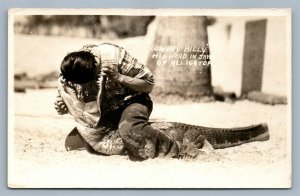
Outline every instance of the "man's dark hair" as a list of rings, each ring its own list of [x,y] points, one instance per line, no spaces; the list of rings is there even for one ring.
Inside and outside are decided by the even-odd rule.
[[[77,51],[79,52],[74,52],[70,53],[66,56],[64,58],[61,64],[61,72],[64,78],[69,81],[80,84],[86,83],[97,77],[97,70],[96,61],[94,56],[92,53],[85,51]]]

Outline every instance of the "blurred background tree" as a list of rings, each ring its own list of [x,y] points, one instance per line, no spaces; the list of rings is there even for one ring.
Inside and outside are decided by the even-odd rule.
[[[30,34],[46,35],[67,36],[79,37],[96,38],[121,38],[139,36],[147,34],[147,27],[150,22],[156,17],[152,16],[123,16],[113,15],[109,16],[91,15],[32,15],[30,16],[23,16],[16,19],[15,26],[15,33]]]

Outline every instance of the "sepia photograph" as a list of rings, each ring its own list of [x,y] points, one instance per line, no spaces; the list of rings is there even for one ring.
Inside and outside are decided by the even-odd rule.
[[[291,188],[292,183],[291,74],[291,9],[40,9],[14,9],[8,11],[8,187],[13,188]]]

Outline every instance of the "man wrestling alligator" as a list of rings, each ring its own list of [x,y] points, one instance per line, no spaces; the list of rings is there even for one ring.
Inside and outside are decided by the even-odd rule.
[[[70,53],[64,58],[61,64],[61,74],[58,81],[58,97],[55,103],[55,108],[60,115],[68,113],[74,117],[76,126],[67,137],[65,144],[67,150],[78,150],[84,148],[91,152],[106,155],[116,155],[127,154],[132,158],[140,160],[151,158],[167,156],[176,158],[181,157],[189,157],[196,158],[204,144],[210,143],[214,149],[239,145],[243,143],[254,141],[264,141],[269,139],[268,128],[266,124],[262,124],[245,127],[229,129],[222,129],[197,126],[174,122],[158,122],[152,123],[148,122],[152,109],[152,102],[149,95],[154,85],[154,80],[151,71],[144,65],[140,63],[134,58],[123,48],[113,44],[103,43],[105,44],[85,46],[82,50]]]

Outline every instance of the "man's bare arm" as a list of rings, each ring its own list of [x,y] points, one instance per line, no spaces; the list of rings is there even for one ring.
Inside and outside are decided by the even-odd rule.
[[[127,87],[132,89],[137,92],[144,93],[151,93],[153,86],[154,85],[150,84],[144,80],[137,78],[135,78],[118,73],[116,77],[114,79],[120,83],[121,84]]]
[[[110,79],[123,85],[137,92],[142,93],[151,93],[151,92],[153,88],[153,84],[151,84],[141,79],[128,76],[118,73],[117,69],[115,66],[111,65],[104,65],[102,68],[102,75],[105,76],[109,77]]]

